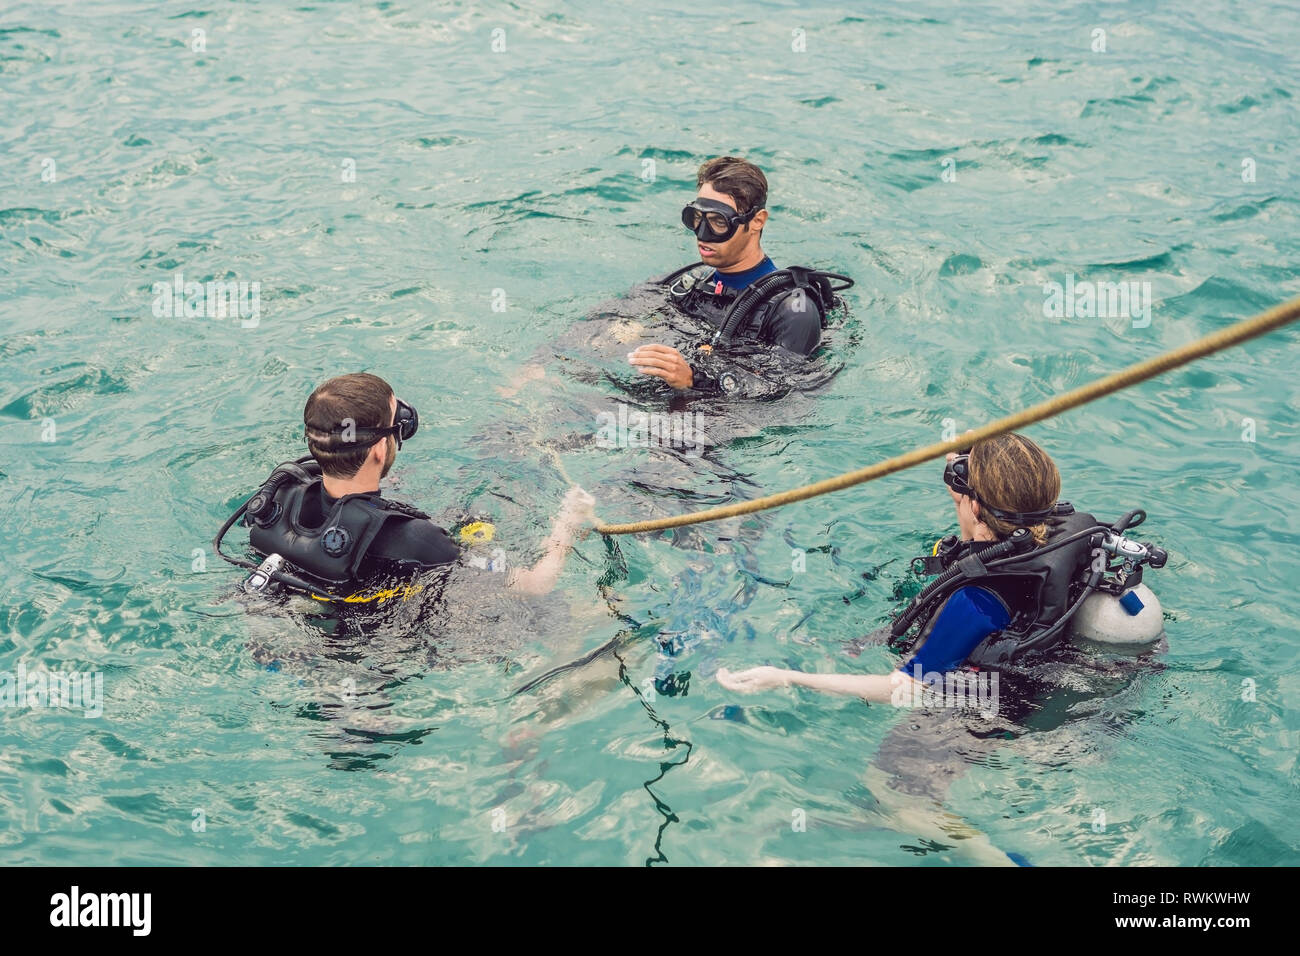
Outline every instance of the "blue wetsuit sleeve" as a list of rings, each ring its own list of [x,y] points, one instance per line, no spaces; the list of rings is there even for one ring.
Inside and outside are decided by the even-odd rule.
[[[898,669],[916,678],[918,671],[922,674],[947,672],[959,667],[981,642],[991,634],[1006,627],[1010,620],[1010,615],[1001,600],[986,589],[974,586],[966,586],[953,593],[938,611],[928,637],[922,646]]]

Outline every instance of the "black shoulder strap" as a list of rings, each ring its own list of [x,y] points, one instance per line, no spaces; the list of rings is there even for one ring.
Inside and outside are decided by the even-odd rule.
[[[416,519],[423,519],[432,520],[430,515],[406,503],[388,499],[379,498],[375,501],[379,506],[398,515]]]
[[[805,295],[811,295],[819,310],[821,327],[826,328],[827,315],[834,303],[834,295],[828,279],[836,275],[807,267],[791,266],[767,274],[754,281],[737,297],[728,310],[715,341],[723,343],[747,325],[756,312],[766,310],[761,321],[766,324],[773,303],[798,290],[803,290]]]
[[[801,289],[815,298],[816,303],[820,309],[822,326],[825,327],[827,314],[834,305],[834,295],[831,289],[830,282],[826,275],[820,271],[809,267],[791,266],[786,269],[793,277],[796,289]]]
[[[352,540],[346,543],[351,552],[348,564],[348,574],[355,575],[375,539],[390,520],[407,520],[427,518],[426,514],[408,505],[383,499],[378,492],[345,495],[337,501],[325,520],[321,534],[321,545],[329,544],[328,537],[333,529],[342,529]]]

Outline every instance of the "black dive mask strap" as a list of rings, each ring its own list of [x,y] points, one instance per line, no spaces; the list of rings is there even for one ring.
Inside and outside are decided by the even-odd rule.
[[[315,431],[328,436],[329,442],[317,442],[323,450],[334,451],[372,445],[381,438],[391,436],[395,437],[398,449],[415,435],[419,426],[419,417],[415,407],[398,397],[393,425],[387,426],[359,425],[346,426],[336,424],[328,428],[322,428],[303,422],[307,431]]]
[[[1011,512],[996,508],[976,497],[984,511],[999,519],[1018,526],[1030,526],[1041,523],[1056,514],[1056,507],[1055,503],[1050,508],[1042,510],[1029,512]]]

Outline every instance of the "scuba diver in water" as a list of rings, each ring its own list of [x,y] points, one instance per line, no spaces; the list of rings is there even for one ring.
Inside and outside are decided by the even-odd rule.
[[[253,570],[244,584],[244,591],[262,591],[272,582],[322,601],[353,605],[404,597],[414,590],[408,586],[375,587],[376,583],[403,579],[462,560],[463,547],[421,510],[381,496],[379,485],[392,467],[398,450],[419,429],[416,408],[397,398],[387,381],[366,372],[335,377],[316,388],[303,408],[309,456],[279,465],[261,486],[224,524],[213,541],[215,550],[224,560]],[[554,588],[570,546],[594,521],[594,499],[576,485],[569,489],[537,565],[510,570],[506,587],[527,594],[544,594]],[[250,546],[263,560],[258,564],[221,553],[221,539],[241,516],[250,531]],[[460,539],[469,543],[488,529],[480,522],[460,529]]]
[[[794,685],[899,705],[929,702],[954,682],[946,676],[965,669],[967,675],[1025,664],[1069,642],[1072,636],[1109,644],[1148,645],[1163,636],[1163,618],[1158,600],[1141,581],[1143,564],[1162,568],[1167,558],[1165,550],[1124,537],[1125,531],[1143,522],[1145,512],[1131,512],[1109,527],[1058,499],[1061,478],[1055,464],[1039,446],[1021,435],[1009,434],[980,441],[966,454],[948,456],[944,479],[957,511],[960,533],[937,542],[932,554],[912,562],[918,574],[939,574],[889,626],[889,639],[907,652],[906,661],[890,675],[813,674],[771,667],[758,667],[736,672],[718,669],[717,681],[728,690],[747,692]],[[916,638],[904,640],[915,625]]]
[[[715,353],[734,340],[748,340],[806,358],[818,348],[827,313],[837,305],[836,293],[853,285],[846,277],[799,267],[778,269],[761,247],[762,233],[767,220],[767,178],[757,166],[741,158],[727,156],[706,161],[697,171],[698,196],[682,209],[682,224],[695,235],[700,260],[658,281],[668,287],[669,299],[680,312],[703,321],[713,330],[712,341],[700,346],[690,359],[672,345],[646,344],[629,353],[629,362],[644,374],[659,377],[676,390],[733,391],[725,366]],[[832,287],[832,280],[844,283]]]
[[[655,340],[624,353],[637,378],[656,376],[678,393],[768,398],[787,391],[809,376],[805,360],[819,349],[830,311],[847,307],[838,294],[854,285],[849,277],[799,266],[779,269],[761,248],[762,233],[767,221],[768,180],[757,166],[741,158],[726,156],[706,161],[697,172],[698,195],[681,209],[681,222],[695,237],[698,260],[667,275],[633,287],[627,298],[639,306],[652,299],[645,322],[632,321],[617,304],[599,316],[623,318],[604,335],[615,343],[648,338]],[[512,398],[526,382],[546,377],[543,366],[530,362],[500,394]],[[588,356],[601,346],[584,341],[581,352]],[[679,345],[664,344],[666,338],[675,339]]]
[[[767,177],[755,164],[733,156],[707,160],[697,171],[697,192],[681,210],[680,222],[690,231],[697,261],[658,279],[637,283],[628,292],[597,306],[544,349],[498,392],[510,399],[528,382],[548,378],[554,368],[565,387],[549,389],[545,418],[530,408],[530,422],[565,423],[571,431],[545,439],[555,457],[585,455],[592,468],[600,468],[615,505],[651,518],[679,508],[686,501],[712,506],[752,496],[757,487],[750,474],[729,462],[728,448],[739,439],[759,436],[770,423],[784,427],[807,417],[821,391],[844,366],[828,340],[846,325],[847,306],[838,294],[853,284],[845,277],[804,268],[778,269],[762,248],[762,236],[769,218]],[[659,694],[685,693],[691,673],[680,666],[683,657],[723,628],[720,614],[670,598],[644,613],[659,623],[664,654],[655,682]],[[731,608],[744,607],[767,581],[758,573],[754,545],[765,531],[766,520],[759,516],[728,525],[674,530],[674,547],[717,555],[733,553],[743,575]],[[661,593],[678,597],[700,586],[699,566],[692,566]],[[497,458],[521,455],[518,428],[494,430],[510,439]],[[619,545],[609,542],[610,555],[621,564]],[[478,450],[502,445],[490,437]],[[611,603],[620,599],[608,586]]]

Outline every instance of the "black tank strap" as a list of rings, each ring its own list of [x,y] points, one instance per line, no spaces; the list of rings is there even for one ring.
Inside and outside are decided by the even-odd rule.
[[[429,518],[426,514],[413,507],[400,502],[383,499],[378,492],[343,496],[337,501],[322,526],[321,541],[323,546],[332,527],[344,528],[352,538],[348,567],[349,574],[355,575],[374,541],[390,520],[412,520]]]

